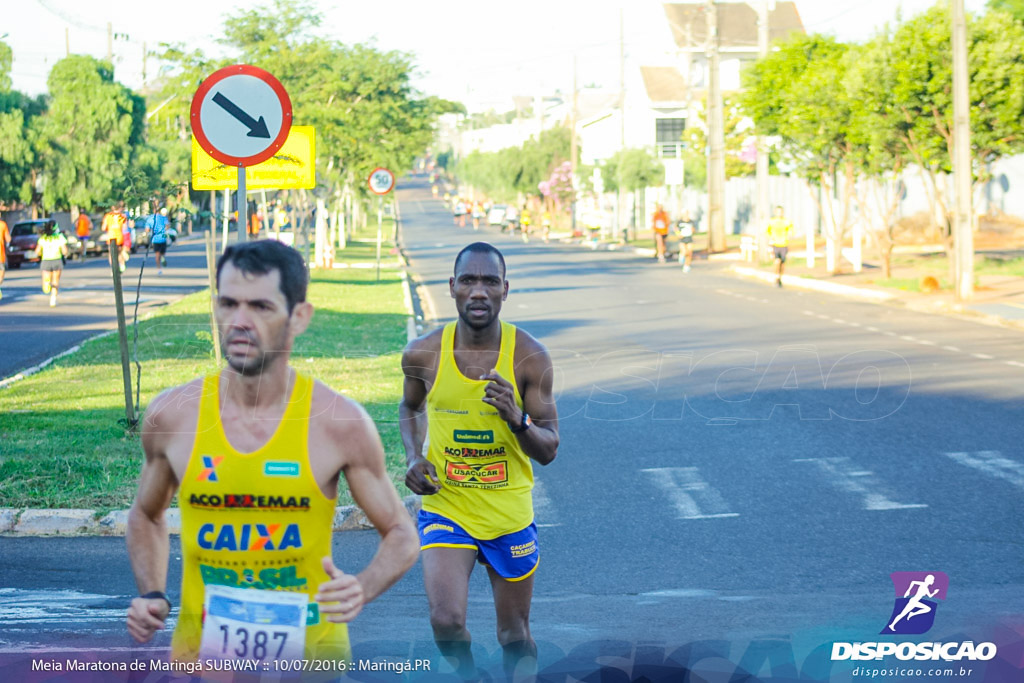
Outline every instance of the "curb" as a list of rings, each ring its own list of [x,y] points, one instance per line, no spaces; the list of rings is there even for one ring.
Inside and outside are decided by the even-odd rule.
[[[128,510],[113,511],[100,518],[95,510],[85,509],[32,509],[0,508],[0,536],[10,537],[25,536],[124,536],[127,528]],[[365,530],[373,528],[361,509],[354,505],[336,507],[332,529],[336,532],[356,530]],[[170,508],[164,513],[169,533],[180,534],[180,508]],[[411,517],[415,518],[421,507],[421,496],[411,495],[403,499],[403,505]]]
[[[896,296],[888,292],[867,289],[796,276],[782,275],[782,281],[784,285],[796,288],[812,290],[832,294],[881,302],[889,302],[897,300]],[[775,274],[741,266],[732,266],[730,270],[739,275],[762,280],[769,283],[774,283],[776,279]]]

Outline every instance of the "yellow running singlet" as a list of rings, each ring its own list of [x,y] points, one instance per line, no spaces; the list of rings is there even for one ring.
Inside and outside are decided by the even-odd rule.
[[[440,492],[422,498],[423,509],[442,515],[456,522],[477,540],[488,540],[519,531],[533,522],[532,496],[533,476],[532,464],[507,424],[493,407],[482,401],[488,381],[466,378],[457,367],[454,355],[454,339],[456,323],[449,323],[443,330],[440,356],[435,381],[427,397],[428,423],[428,461],[434,465],[441,483]],[[501,342],[496,371],[513,384],[517,406],[522,407],[522,399],[515,381],[514,366],[516,327],[509,323],[501,322]]]
[[[306,609],[305,652],[306,659],[351,659],[347,626],[323,620],[313,599],[320,584],[328,580],[320,558],[330,555],[335,499],[325,498],[310,469],[308,435],[314,380],[296,372],[294,388],[277,430],[265,445],[253,453],[241,453],[232,448],[221,426],[218,374],[204,378],[195,443],[179,492],[183,570],[180,614],[172,641],[172,658],[185,662],[198,659],[204,619],[204,591],[210,585],[257,590],[303,592],[310,598]],[[254,646],[230,643],[239,653]],[[274,659],[272,646],[265,657]]]

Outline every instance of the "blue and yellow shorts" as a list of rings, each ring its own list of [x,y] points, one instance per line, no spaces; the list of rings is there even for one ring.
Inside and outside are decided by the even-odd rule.
[[[493,569],[499,576],[509,581],[520,581],[532,575],[539,562],[539,551],[537,529],[534,523],[519,531],[488,540],[479,540],[474,538],[458,524],[444,516],[421,509],[418,516],[418,527],[422,550],[433,548],[460,548],[475,549],[480,563]]]

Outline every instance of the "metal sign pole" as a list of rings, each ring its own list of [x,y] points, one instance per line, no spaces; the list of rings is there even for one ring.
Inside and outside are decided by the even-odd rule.
[[[380,270],[381,254],[382,238],[383,198],[379,196],[378,199],[378,226],[377,235],[376,258],[376,276],[377,282],[380,282]]]
[[[247,241],[248,237],[248,209],[246,197],[246,178],[245,167],[241,165],[238,168],[238,187],[236,199],[238,211],[238,225],[239,235],[238,242],[243,243]]]

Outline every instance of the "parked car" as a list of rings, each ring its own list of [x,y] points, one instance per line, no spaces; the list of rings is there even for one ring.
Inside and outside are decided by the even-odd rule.
[[[39,237],[55,223],[52,218],[17,222],[11,229],[11,240],[8,250],[8,267],[14,269],[19,268],[25,262],[36,262],[40,260],[36,253]],[[69,258],[74,258],[81,253],[81,244],[78,238],[71,232],[62,228],[61,230],[68,242]]]
[[[502,225],[504,221],[507,208],[507,205],[501,204],[496,204],[491,207],[487,215],[487,220],[489,225]]]

